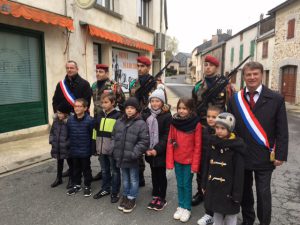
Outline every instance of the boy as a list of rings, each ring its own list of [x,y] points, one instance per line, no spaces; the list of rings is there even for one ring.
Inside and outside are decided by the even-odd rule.
[[[216,117],[215,135],[211,136],[209,143],[210,145],[206,156],[203,174],[202,185],[202,189],[205,196],[205,208],[214,213],[214,225],[237,225],[237,216],[240,210],[240,203],[242,199],[244,174],[244,161],[243,156],[245,153],[245,145],[242,139],[236,136],[233,132],[235,125],[235,119],[233,115],[229,113],[221,113]]]
[[[100,162],[102,173],[102,188],[98,193],[93,196],[94,199],[98,199],[110,194],[112,190],[111,199],[111,203],[115,203],[119,201],[120,179],[120,168],[116,168],[116,162],[112,156],[112,143],[111,136],[116,120],[120,117],[121,113],[115,109],[116,101],[116,96],[112,93],[103,93],[101,97],[101,106],[103,111],[100,111],[97,118],[95,120],[95,126],[93,138],[96,140],[96,154],[99,155]]]
[[[116,124],[113,131],[112,138],[114,147],[113,150],[113,156],[117,163],[117,167],[121,168],[122,173],[123,195],[118,209],[126,213],[131,213],[136,206],[136,198],[138,194],[139,184],[139,160],[141,157],[149,147],[150,142],[149,139],[148,128],[146,122],[141,118],[140,113],[140,109],[138,101],[135,97],[130,97],[125,103],[125,115],[121,119],[117,120]]]
[[[215,130],[216,120],[217,116],[222,112],[222,109],[217,106],[209,106],[208,111],[207,109],[207,114],[206,118],[207,126],[203,128],[202,137],[202,158],[201,163],[202,167],[201,171],[202,172],[197,174],[197,183],[201,183],[202,176],[203,172],[203,165],[205,165],[205,160],[209,147],[209,139],[211,135],[215,134]],[[198,225],[202,225],[213,224],[213,212],[209,211],[210,210],[205,209],[205,215],[197,221]],[[198,192],[201,191],[202,193],[202,190],[198,190]],[[199,188],[201,189],[201,185]]]
[[[93,126],[94,128],[93,118],[89,116],[87,112],[88,104],[86,100],[81,98],[75,100],[74,106],[74,110],[75,114],[70,117],[67,123],[68,130],[70,141],[70,154],[72,159],[73,165],[73,171],[72,178],[74,186],[66,192],[69,195],[73,195],[80,191],[81,191],[81,179],[82,173],[84,178],[84,196],[87,197],[91,196],[91,189],[92,173],[90,164],[91,164],[90,158],[91,156],[91,149]]]

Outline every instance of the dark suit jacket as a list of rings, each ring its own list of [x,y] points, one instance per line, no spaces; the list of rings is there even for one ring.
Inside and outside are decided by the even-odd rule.
[[[288,149],[288,127],[286,111],[284,98],[279,94],[263,86],[261,93],[252,111],[266,133],[271,147],[276,143],[275,159],[283,161],[287,161]],[[245,158],[245,168],[250,170],[257,169],[259,170],[264,169],[274,169],[273,163],[270,160],[269,156],[269,152],[267,148],[263,146],[258,144],[253,138],[245,125],[235,102],[234,97],[232,97],[228,104],[228,111],[233,114],[236,118],[236,125],[235,130],[238,136],[242,138],[247,146],[247,150]]]

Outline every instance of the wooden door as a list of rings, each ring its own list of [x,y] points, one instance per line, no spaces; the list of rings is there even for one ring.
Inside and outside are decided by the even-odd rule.
[[[282,94],[285,98],[285,102],[286,101],[290,103],[295,103],[296,89],[296,81],[297,67],[293,66],[287,66],[283,68],[282,78],[281,91]]]

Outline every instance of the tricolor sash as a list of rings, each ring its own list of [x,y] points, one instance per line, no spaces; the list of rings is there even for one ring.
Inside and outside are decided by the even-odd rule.
[[[60,87],[65,98],[68,102],[70,105],[74,106],[75,101],[76,99],[75,97],[66,84],[65,78],[64,80],[60,81]]]
[[[259,144],[264,146],[271,152],[273,151],[270,147],[268,139],[266,133],[257,119],[251,110],[249,105],[246,100],[244,94],[244,90],[240,90],[239,92],[234,95],[234,98],[238,109],[247,128],[252,136]]]

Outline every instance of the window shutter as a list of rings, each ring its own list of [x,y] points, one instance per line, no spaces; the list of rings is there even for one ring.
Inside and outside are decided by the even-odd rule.
[[[254,57],[255,47],[255,40],[252,40],[250,44],[250,53],[251,57]]]
[[[288,25],[288,30],[287,39],[289,39],[294,38],[295,24],[295,19],[291,19],[293,20],[289,20]]]
[[[264,41],[266,42],[263,42],[263,48],[262,51],[263,49],[262,54],[262,58],[267,58],[268,56],[268,41]]]
[[[243,59],[243,44],[240,45],[240,49],[239,60],[242,61]]]
[[[231,63],[235,62],[234,61],[234,48],[232,46],[231,51]]]

